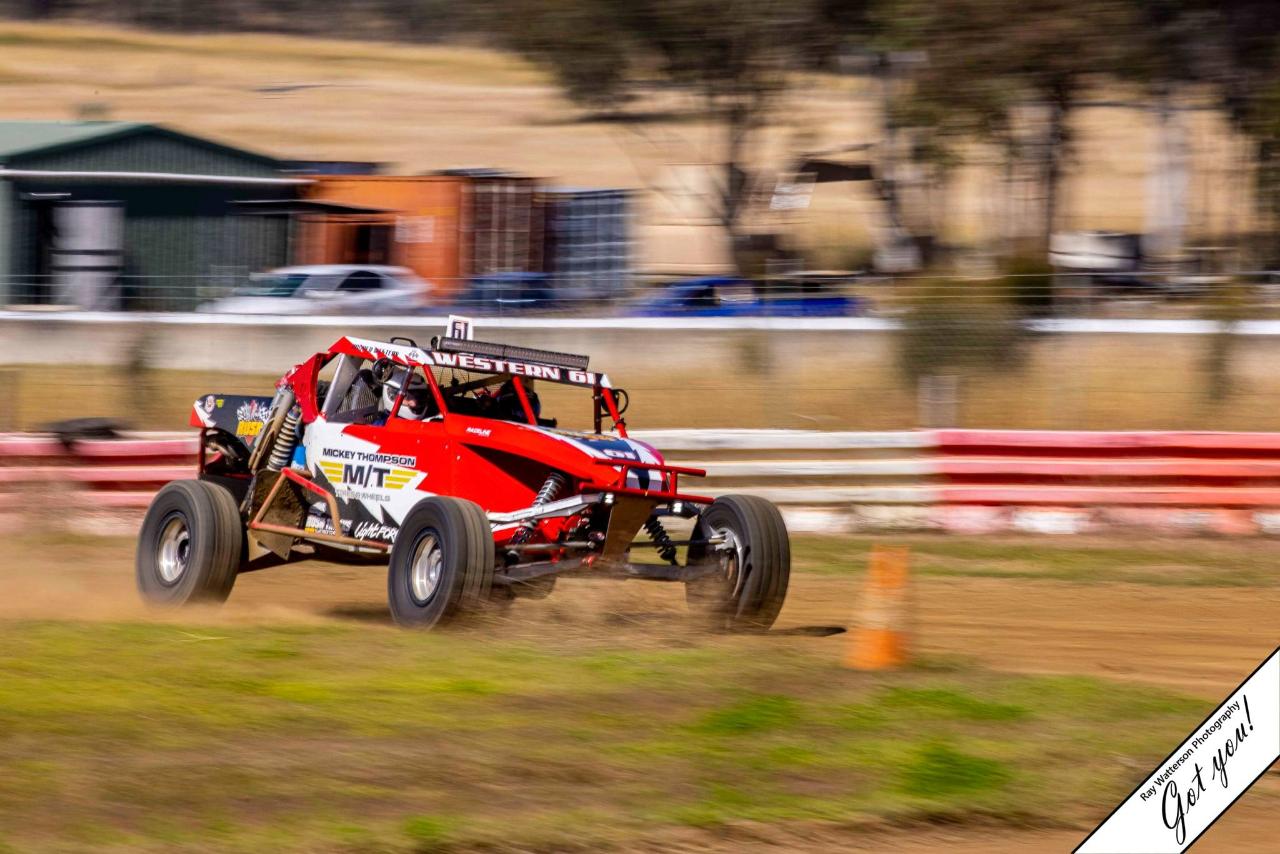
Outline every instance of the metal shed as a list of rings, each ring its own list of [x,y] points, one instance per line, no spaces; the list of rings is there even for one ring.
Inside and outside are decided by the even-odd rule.
[[[308,180],[283,174],[276,159],[153,125],[123,122],[0,122],[0,304],[78,305],[83,307],[164,310],[185,310],[255,271],[288,263],[289,219],[243,215],[236,203],[247,200],[291,199]]]

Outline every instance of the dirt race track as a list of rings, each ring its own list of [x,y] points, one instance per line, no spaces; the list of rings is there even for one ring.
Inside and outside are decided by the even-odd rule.
[[[1274,625],[1280,594],[1276,588],[1079,583],[1025,579],[931,577],[915,580],[915,648],[924,655],[959,657],[1011,672],[1070,673],[1149,682],[1208,699],[1219,698],[1278,643]],[[43,562],[34,549],[0,554],[0,618],[132,619],[154,617],[138,600],[133,586],[131,544],[113,539],[109,554],[93,543],[59,547],[57,566]],[[381,567],[340,565],[312,562],[242,575],[226,607],[201,613],[200,619],[246,621],[351,619],[387,622],[385,572]],[[621,614],[683,613],[683,594],[676,585],[567,582],[548,600],[519,602],[513,619],[567,619],[577,610],[595,614],[603,607]],[[776,629],[847,625],[853,614],[860,582],[835,576],[797,573]],[[838,656],[844,642],[837,636],[824,641]],[[795,642],[817,643],[807,636]]]
[[[1125,681],[1151,682],[1206,701],[1206,710],[1240,680],[1278,642],[1274,624],[1280,592],[1276,587],[1226,587],[1093,583],[973,577],[926,577],[915,581],[915,648],[923,656],[957,658],[1002,670],[1033,673],[1084,674]],[[92,541],[57,546],[57,566],[26,547],[0,555],[0,618],[152,619],[133,593],[131,543],[112,539],[107,550]],[[353,620],[386,622],[385,575],[380,567],[303,564],[241,576],[226,608],[195,615],[198,620],[249,622]],[[842,838],[734,839],[724,849],[959,851],[1023,850],[1066,851],[1080,842],[1079,830],[1033,830],[929,827]],[[642,620],[683,611],[682,593],[676,585],[603,585],[570,581],[546,601],[518,603],[512,618],[522,621],[596,619],[607,610],[614,618]],[[846,626],[852,613],[859,582],[839,576],[799,573],[778,625],[780,642],[824,646],[833,657],[844,654],[846,635],[820,637],[790,630],[816,626]],[[1197,850],[1272,851],[1280,831],[1280,777],[1272,772],[1204,837]]]

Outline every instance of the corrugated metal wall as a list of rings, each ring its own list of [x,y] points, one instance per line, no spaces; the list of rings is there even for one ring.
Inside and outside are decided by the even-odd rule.
[[[631,193],[625,190],[609,189],[553,189],[542,192],[540,199],[546,211],[546,269],[552,274],[559,298],[573,300],[617,297],[626,294],[631,270]]]
[[[39,184],[16,184],[18,197],[13,215],[11,269],[18,302],[45,302],[49,274],[41,259],[38,203],[21,197],[32,191],[47,193],[54,188],[72,193],[74,199],[118,202],[124,207],[125,219],[121,277],[123,308],[162,311],[187,310],[206,299],[215,297],[246,277],[250,272],[284,265],[288,261],[287,222],[283,217],[248,216],[234,212],[233,201],[279,193],[281,188],[242,188],[204,185],[77,183],[53,184],[42,180]]]
[[[170,182],[128,183],[116,181],[65,178],[15,181],[3,187],[10,199],[8,266],[11,302],[44,302],[49,300],[48,264],[42,246],[48,206],[58,204],[53,194],[68,193],[70,199],[119,202],[125,209],[121,286],[124,308],[143,310],[186,310],[234,285],[250,272],[288,263],[288,227],[283,217],[246,216],[236,212],[234,201],[293,197],[295,189],[287,185],[235,185]],[[59,171],[161,172],[242,177],[279,177],[279,173],[254,155],[239,157],[232,151],[155,134],[130,137],[60,152],[39,153],[6,162],[8,168]]]

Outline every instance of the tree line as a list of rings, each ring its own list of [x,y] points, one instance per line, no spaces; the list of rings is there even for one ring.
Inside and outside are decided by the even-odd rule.
[[[1192,100],[1220,112],[1251,145],[1259,211],[1280,218],[1280,6],[1272,0],[697,0],[227,0],[212,4],[199,0],[0,0],[0,12],[26,18],[72,17],[178,30],[260,30],[425,41],[467,38],[515,50],[547,70],[569,98],[584,109],[625,119],[652,108],[654,98],[678,92],[718,129],[721,223],[734,234],[761,180],[751,151],[786,99],[815,70],[876,80],[885,94],[879,143],[883,157],[902,157],[943,177],[973,142],[1000,152],[1010,166],[1034,173],[1044,204],[1038,231],[1045,240],[1059,217],[1060,186],[1073,145],[1073,116],[1102,92],[1123,91],[1159,114]],[[878,188],[892,213],[898,201],[892,167],[879,172]]]
[[[741,215],[749,171],[741,157],[787,92],[806,84],[802,72],[816,69],[877,79],[885,93],[881,120],[879,190],[893,216],[899,201],[890,157],[902,157],[944,178],[975,142],[1000,152],[1009,167],[1033,172],[1044,203],[1036,230],[1042,243],[1057,227],[1064,170],[1073,149],[1073,118],[1079,109],[1117,91],[1161,115],[1193,102],[1220,112],[1252,144],[1258,203],[1263,212],[1280,215],[1280,5],[1268,0],[762,0],[510,0],[522,24],[506,32],[506,42],[552,71],[567,95],[586,106],[624,108],[659,87],[695,93],[723,126],[723,221],[731,230]]]

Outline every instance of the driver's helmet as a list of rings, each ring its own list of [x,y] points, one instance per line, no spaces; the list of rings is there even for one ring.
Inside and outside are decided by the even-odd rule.
[[[400,391],[400,381],[393,377],[382,384],[380,407],[381,412],[390,412]]]
[[[421,420],[427,415],[432,399],[430,392],[421,376],[411,375],[397,417],[412,420]],[[403,377],[393,377],[383,384],[381,407],[385,412],[390,413],[403,382]]]
[[[418,388],[410,387],[405,393],[404,399],[398,412],[398,417],[413,420],[421,420],[426,417],[433,401],[430,391],[426,387]]]

